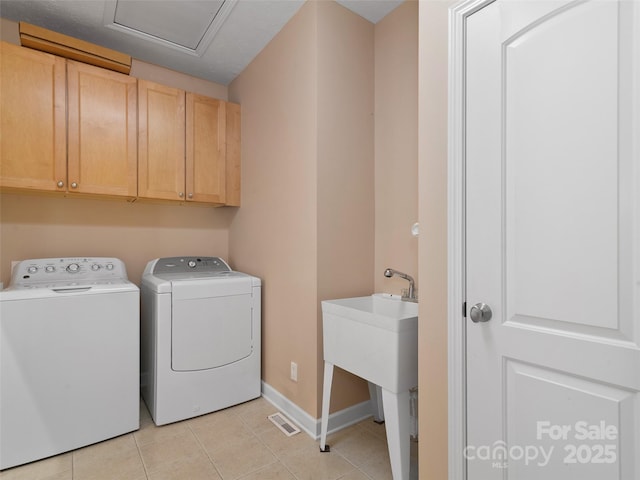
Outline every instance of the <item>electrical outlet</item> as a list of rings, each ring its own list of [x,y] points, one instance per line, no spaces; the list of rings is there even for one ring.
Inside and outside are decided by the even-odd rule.
[[[298,380],[298,364],[292,361],[291,363],[290,370],[290,379],[295,382],[299,381]]]

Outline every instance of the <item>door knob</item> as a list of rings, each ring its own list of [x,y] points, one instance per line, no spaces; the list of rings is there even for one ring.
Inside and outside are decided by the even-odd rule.
[[[492,310],[487,304],[483,303],[478,303],[471,307],[470,312],[470,317],[473,322],[476,323],[488,322],[492,317]]]

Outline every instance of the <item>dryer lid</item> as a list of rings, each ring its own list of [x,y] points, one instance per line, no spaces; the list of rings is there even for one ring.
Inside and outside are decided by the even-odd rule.
[[[225,261],[218,257],[169,257],[152,260],[148,263],[142,276],[142,285],[147,289],[156,293],[171,293],[176,285],[185,282],[192,288],[194,283],[198,283],[208,289],[223,290],[242,284],[252,287],[261,287],[261,280],[245,273],[233,271]],[[221,284],[230,284],[227,287]]]
[[[232,271],[228,264],[224,260],[219,257],[167,257],[157,259],[151,271],[152,274],[164,279],[177,274],[188,274],[192,276],[195,274],[213,274],[223,272],[228,272]]]

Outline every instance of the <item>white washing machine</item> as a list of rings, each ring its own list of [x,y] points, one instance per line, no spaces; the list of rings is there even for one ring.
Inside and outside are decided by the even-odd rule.
[[[22,261],[14,267],[9,287],[0,292],[0,470],[75,449],[139,429],[139,288],[128,281],[124,264],[116,258],[48,258]]]
[[[259,397],[261,392],[261,279],[231,269],[223,260],[217,257],[171,257],[157,259],[148,263],[142,277],[141,289],[141,392],[155,423],[161,425],[212,412]]]

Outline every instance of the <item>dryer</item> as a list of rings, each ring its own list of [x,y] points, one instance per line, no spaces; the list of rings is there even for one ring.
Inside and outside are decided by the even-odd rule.
[[[14,267],[9,287],[0,292],[0,470],[68,451],[139,429],[139,288],[128,281],[124,264],[117,258],[89,258],[53,258],[24,260]]]
[[[261,279],[244,273],[232,271],[228,264],[219,257],[167,257],[153,260],[147,264],[141,280],[141,393],[155,423],[162,425],[212,412],[259,397],[261,392]]]

